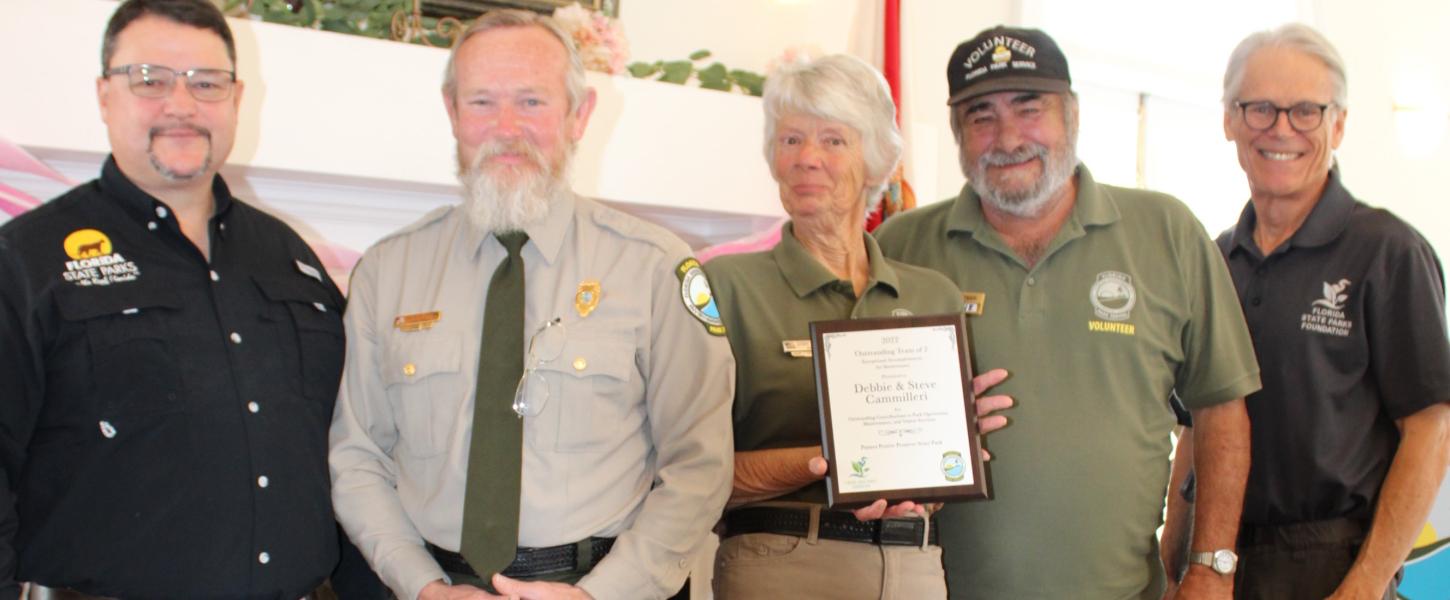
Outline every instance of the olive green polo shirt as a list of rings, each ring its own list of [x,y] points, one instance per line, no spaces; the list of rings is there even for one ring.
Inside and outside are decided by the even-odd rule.
[[[820,422],[811,357],[794,357],[783,349],[784,340],[810,341],[809,324],[814,321],[856,318],[957,313],[963,304],[955,285],[937,272],[885,259],[872,236],[864,235],[870,270],[869,280],[858,298],[849,280],[841,280],[816,260],[793,235],[793,223],[784,224],[780,242],[774,249],[755,253],[722,256],[704,264],[737,364],[733,411],[735,450],[740,451],[821,445]],[[817,483],[787,495],[783,499],[825,503],[825,484]]]
[[[1217,249],[1197,220],[1181,202],[1163,194],[1096,184],[1085,167],[1079,167],[1077,204],[1037,265],[1029,269],[985,220],[977,194],[967,186],[958,198],[893,217],[876,233],[885,255],[942,271],[966,292],[985,292],[982,315],[969,318],[977,368],[1008,368],[1012,377],[992,391],[1015,397],[1010,426],[987,436],[994,500],[949,506],[940,514],[945,565],[953,598],[1157,598],[1163,585],[1154,532],[1161,522],[1169,468],[1170,432],[1176,423],[1167,398],[1175,388],[1188,408],[1197,409],[1244,396],[1261,387],[1253,350],[1229,275]]]

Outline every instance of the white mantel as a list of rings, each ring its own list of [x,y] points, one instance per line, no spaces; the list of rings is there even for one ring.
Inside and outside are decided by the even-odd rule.
[[[233,18],[231,23],[238,46],[239,78],[246,83],[237,141],[226,174],[239,193],[358,250],[381,234],[454,197],[454,145],[439,90],[447,54],[444,50]],[[599,103],[578,152],[573,173],[576,189],[668,226],[696,245],[732,239],[763,227],[781,215],[777,192],[761,153],[762,115],[758,98],[591,73],[587,81],[598,91]],[[80,180],[90,178],[108,150],[105,131],[98,115],[94,91],[102,33],[115,3],[101,0],[7,0],[0,26],[0,69],[0,134]],[[54,188],[23,180],[16,183],[46,193]]]

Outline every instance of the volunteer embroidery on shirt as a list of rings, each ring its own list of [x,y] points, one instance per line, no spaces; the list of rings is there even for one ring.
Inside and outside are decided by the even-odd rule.
[[[69,234],[63,241],[64,252],[73,260],[65,262],[65,270],[62,274],[64,280],[79,286],[102,286],[133,281],[139,278],[140,268],[133,262],[128,260],[115,250],[109,237],[99,230],[93,229],[80,229]]]
[[[1311,303],[1310,311],[1301,315],[1301,330],[1347,338],[1353,327],[1353,323],[1343,311],[1345,302],[1348,298],[1348,289],[1352,283],[1347,279],[1340,279],[1337,283],[1323,282],[1323,298],[1316,299]]]
[[[1136,291],[1130,275],[1115,271],[1105,271],[1098,274],[1090,290],[1089,298],[1096,316],[1103,320],[1088,320],[1089,330],[1095,332],[1108,332],[1131,336],[1135,334],[1135,325],[1121,322],[1128,319],[1136,302]]]

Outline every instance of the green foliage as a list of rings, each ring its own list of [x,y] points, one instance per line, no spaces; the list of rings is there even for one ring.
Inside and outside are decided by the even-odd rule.
[[[729,69],[720,62],[714,62],[703,68],[698,68],[696,63],[711,57],[711,52],[703,49],[691,53],[687,60],[644,62],[635,62],[626,67],[633,77],[647,79],[653,78],[658,81],[685,85],[692,77],[698,80],[701,88],[724,91],[730,91],[738,87],[741,91],[754,96],[761,96],[765,79],[762,75],[748,71],[736,69]]]
[[[391,25],[395,14],[411,16],[413,5],[412,0],[250,0],[224,0],[223,11],[232,16],[251,16],[269,22],[383,39],[392,39]],[[436,34],[437,19],[424,17],[421,25],[428,31],[427,40],[435,46],[448,46],[451,40]],[[422,38],[409,40],[421,44]]]

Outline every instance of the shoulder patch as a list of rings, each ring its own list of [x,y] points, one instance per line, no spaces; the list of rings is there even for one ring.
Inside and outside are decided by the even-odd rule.
[[[676,268],[676,274],[681,283],[681,296],[682,302],[690,314],[704,325],[708,333],[715,336],[724,336],[726,331],[720,316],[720,312],[704,272],[697,260],[693,257],[684,259]]]

